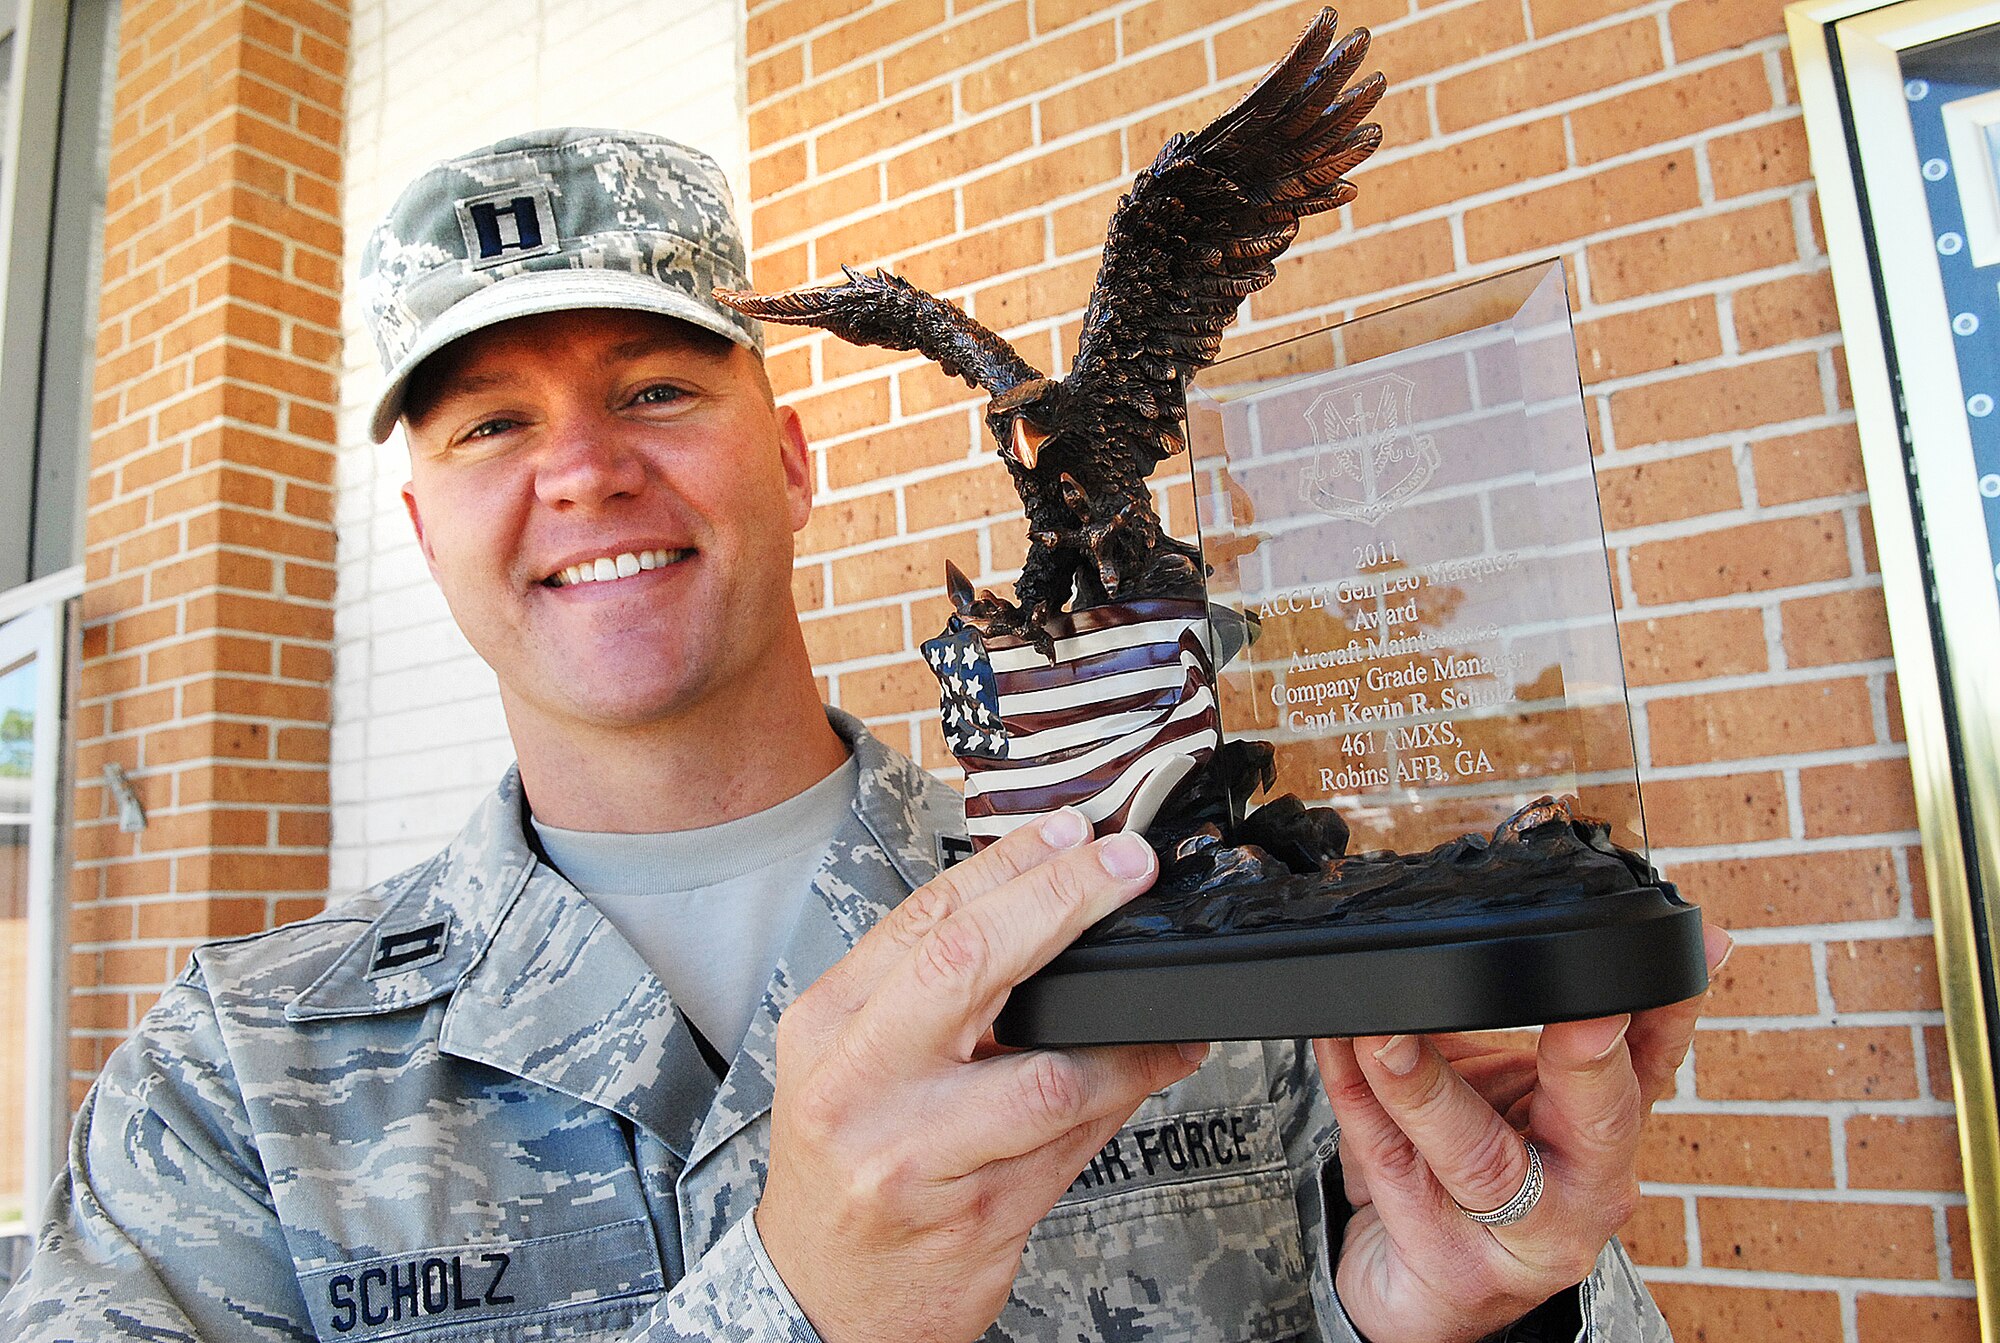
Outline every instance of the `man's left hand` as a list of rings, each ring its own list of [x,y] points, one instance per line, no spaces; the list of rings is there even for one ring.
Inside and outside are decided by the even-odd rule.
[[[1433,1040],[1416,1036],[1315,1041],[1320,1072],[1341,1130],[1339,1149],[1346,1196],[1353,1208],[1338,1259],[1336,1289],[1350,1321],[1370,1343],[1468,1343],[1496,1334],[1551,1297],[1585,1279],[1601,1250],[1638,1204],[1636,1161],[1641,1123],[1653,1102],[1667,1094],[1690,1044],[1701,998],[1647,1012],[1546,1026],[1534,1051],[1468,1048],[1460,1038]],[[1545,1190],[1531,1211],[1512,1225],[1489,1227],[1464,1216],[1464,1209],[1492,1210],[1508,1203],[1527,1181],[1529,1160],[1520,1120],[1542,1156]],[[1728,951],[1727,934],[1705,929],[1711,974]]]

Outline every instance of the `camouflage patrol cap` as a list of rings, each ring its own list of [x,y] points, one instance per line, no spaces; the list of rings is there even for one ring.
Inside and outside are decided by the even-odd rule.
[[[747,288],[745,248],[731,211],[729,187],[717,164],[701,152],[657,135],[609,130],[565,128],[531,132],[435,164],[408,186],[363,247],[361,290],[386,377],[370,420],[373,440],[386,440],[402,411],[406,382],[417,365],[452,341],[499,322],[534,314],[588,308],[631,309],[659,313],[717,333],[755,352],[763,349],[760,324],[713,299],[713,287]]]

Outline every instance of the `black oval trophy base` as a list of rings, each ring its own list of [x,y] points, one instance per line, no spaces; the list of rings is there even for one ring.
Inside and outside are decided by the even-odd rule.
[[[1695,996],[1708,987],[1699,913],[1664,882],[1559,905],[1463,917],[1279,929],[1071,948],[1014,990],[994,1025],[998,1042],[1015,1047],[1326,1037],[1494,1029],[1590,1018],[1656,1007]]]

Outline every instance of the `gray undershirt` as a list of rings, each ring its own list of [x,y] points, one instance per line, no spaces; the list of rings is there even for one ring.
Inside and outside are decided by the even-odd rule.
[[[566,830],[530,818],[549,862],[586,897],[637,951],[683,1014],[727,1060],[740,1048],[830,841],[858,795],[858,766],[851,758],[812,787],[761,812],[709,827],[675,832],[636,834]]]

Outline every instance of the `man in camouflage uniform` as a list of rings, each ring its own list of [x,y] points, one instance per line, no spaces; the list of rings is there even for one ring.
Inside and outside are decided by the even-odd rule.
[[[403,416],[412,446],[410,513],[457,620],[498,673],[520,762],[441,855],[305,922],[200,949],[88,1095],[32,1266],[0,1308],[5,1339],[929,1339],[1470,1340],[1490,1335],[1642,1343],[1667,1332],[1611,1233],[1629,1211],[1643,1093],[1664,1091],[1692,1031],[1693,1005],[1546,1030],[1538,1054],[1419,1040],[1228,1045],[996,1053],[986,1031],[1007,989],[1154,876],[1151,852],[1132,836],[1092,840],[1075,812],[1059,813],[939,876],[936,838],[962,824],[957,796],[818,701],[790,593],[791,540],[809,510],[808,455],[796,415],[772,405],[755,324],[712,301],[712,285],[743,286],[744,255],[719,171],[702,155],[654,137],[570,130],[523,137],[435,167],[411,186],[366,249],[370,303],[389,380],[373,425],[379,440]],[[596,831],[686,830],[759,814],[852,758],[857,780],[735,1057],[716,1057],[631,944],[537,851],[527,819]],[[1487,1227],[1463,1216],[1523,1190],[1529,1156],[1505,1112],[1526,1116],[1546,1162],[1546,1196],[1513,1226]],[[662,562],[587,588],[563,575],[630,550]]]

